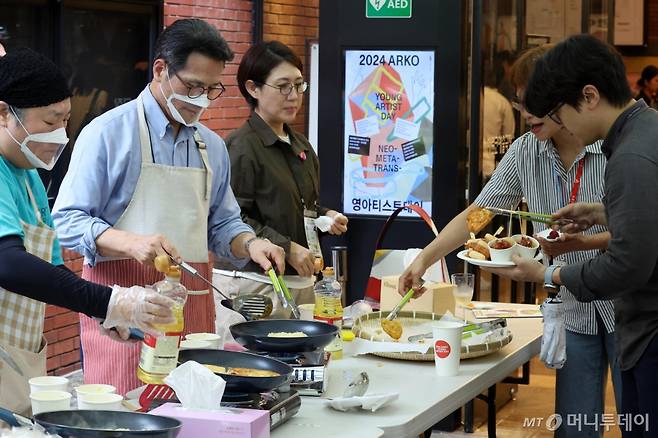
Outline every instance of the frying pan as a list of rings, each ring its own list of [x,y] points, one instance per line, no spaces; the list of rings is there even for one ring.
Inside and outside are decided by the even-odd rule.
[[[219,374],[226,382],[226,392],[257,393],[268,391],[291,381],[292,367],[278,360],[250,353],[210,349],[191,349],[180,351],[178,362],[183,363],[192,360],[204,365],[213,365],[227,367],[236,367],[275,371],[280,375],[272,377],[248,377],[223,374]]]
[[[132,437],[139,438],[148,437],[175,438],[179,433],[182,426],[181,422],[173,418],[132,412],[88,410],[68,410],[64,411],[45,412],[34,415],[34,422],[43,427],[48,433],[57,434],[64,438],[70,437],[83,438],[94,438],[98,437],[105,438],[128,438]],[[33,423],[28,419],[3,408],[0,408],[0,419],[15,427],[28,425]]]
[[[338,327],[321,321],[275,319],[268,320],[257,320],[234,324],[230,328],[231,333],[235,340],[249,350],[271,352],[305,352],[318,350],[328,345],[338,333]],[[274,332],[304,332],[307,337],[289,338],[268,337],[268,334]]]

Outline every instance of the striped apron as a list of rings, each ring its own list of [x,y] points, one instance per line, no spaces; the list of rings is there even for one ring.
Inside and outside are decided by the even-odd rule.
[[[29,413],[30,405],[28,379],[46,374],[46,343],[43,337],[43,328],[45,312],[45,303],[22,296],[0,288],[0,406],[22,414]],[[56,236],[55,231],[44,223],[31,190],[26,181],[27,192],[36,214],[38,225],[31,225],[21,221],[24,234],[23,243],[27,252],[47,262],[52,262],[53,246]]]
[[[176,247],[182,258],[194,267],[206,278],[211,278],[207,241],[209,203],[212,186],[212,172],[209,166],[205,144],[196,132],[195,139],[204,165],[203,169],[161,165],[153,163],[150,140],[142,101],[140,96],[137,103],[142,161],[140,175],[133,196],[126,209],[113,228],[143,235],[162,234]],[[119,343],[100,333],[98,323],[84,315],[80,315],[81,327],[81,342],[84,355],[84,383],[106,383],[116,387],[118,393],[123,394],[141,385],[136,376],[141,343]],[[132,259],[100,261],[95,267],[83,266],[83,278],[101,284],[129,287],[133,285],[150,285],[164,278],[151,266],[143,265]],[[205,283],[184,273],[181,281],[190,293],[184,309],[185,333],[198,332],[214,332],[215,322],[214,300]]]

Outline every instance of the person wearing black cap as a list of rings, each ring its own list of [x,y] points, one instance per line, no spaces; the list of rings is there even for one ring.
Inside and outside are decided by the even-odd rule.
[[[68,139],[65,128],[70,112],[70,92],[62,75],[52,61],[29,49],[16,49],[0,59],[0,406],[24,413],[30,408],[28,378],[46,374],[46,352],[43,330],[45,302],[104,319],[103,328],[117,327],[122,338],[127,338],[127,327],[135,327],[154,332],[153,324],[172,322],[171,301],[150,290],[136,286],[130,288],[101,286],[81,279],[64,267],[59,243],[54,230],[44,187],[35,168],[52,169]]]

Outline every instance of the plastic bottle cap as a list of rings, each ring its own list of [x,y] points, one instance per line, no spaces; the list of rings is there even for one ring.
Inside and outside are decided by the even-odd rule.
[[[351,330],[341,330],[340,334],[342,339],[342,340],[347,342],[352,341],[355,339],[355,335],[353,331]]]
[[[168,271],[166,273],[166,277],[178,280],[181,278],[181,272],[180,267],[176,266],[170,266]]]

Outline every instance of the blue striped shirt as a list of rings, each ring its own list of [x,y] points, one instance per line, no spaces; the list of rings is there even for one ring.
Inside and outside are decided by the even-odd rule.
[[[579,160],[585,159],[581,182],[577,197],[577,202],[601,202],[604,194],[604,178],[606,158],[601,149],[601,141],[587,146],[578,156],[569,169],[565,169],[560,157],[551,140],[540,141],[531,133],[526,133],[514,141],[494,172],[491,179],[476,199],[475,204],[479,206],[489,206],[508,209],[519,204],[523,196],[527,200],[529,211],[550,214],[567,205],[576,176]],[[562,285],[560,294],[565,306],[565,324],[567,329],[573,332],[592,335],[597,333],[596,311],[598,311],[608,333],[614,332],[614,309],[612,301],[600,300],[589,302],[580,302]],[[571,264],[587,260],[596,256],[601,251],[595,250],[569,252],[554,258],[554,262]],[[605,227],[595,226],[584,232],[588,234],[596,234],[606,231]],[[546,224],[533,222],[534,232],[540,232],[546,229]]]

